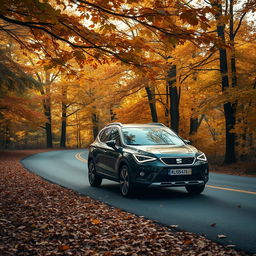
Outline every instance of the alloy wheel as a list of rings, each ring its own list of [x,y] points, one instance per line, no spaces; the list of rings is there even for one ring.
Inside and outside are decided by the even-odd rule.
[[[89,164],[88,169],[88,177],[90,185],[95,187],[100,185],[102,181],[102,178],[101,177],[97,175],[95,168],[94,162],[92,160]]]
[[[128,170],[129,169],[125,166],[123,166],[120,173],[120,183],[121,193],[125,196],[129,193],[130,181]]]

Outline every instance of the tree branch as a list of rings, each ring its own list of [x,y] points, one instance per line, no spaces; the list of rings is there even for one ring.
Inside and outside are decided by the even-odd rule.
[[[141,15],[134,15],[132,16],[124,14],[118,13],[112,11],[95,4],[89,2],[84,0],[71,0],[71,2],[72,2],[77,5],[77,4],[83,7],[86,7],[83,5],[81,5],[81,3],[86,4],[84,5],[90,6],[106,13],[114,16],[121,17],[134,20],[145,27],[150,28],[152,28],[160,32],[170,36],[177,37],[184,36],[188,36],[193,34],[195,33],[187,31],[183,31],[180,33],[178,32],[172,33],[165,29],[160,27],[155,26],[140,20],[137,18],[142,18],[148,16],[156,15],[160,15],[160,13],[148,13],[146,16],[145,14]]]
[[[234,39],[241,26],[243,20],[247,12],[244,12],[240,18],[238,25],[233,35],[233,37]]]
[[[78,112],[79,111],[81,110],[79,109],[76,110],[66,116],[67,118],[72,115]]]
[[[94,49],[98,47],[93,46],[83,45],[79,45],[75,44],[68,40],[64,38],[59,36],[45,28],[46,27],[36,26],[44,23],[37,22],[39,23],[33,22],[25,22],[17,20],[12,19],[5,16],[1,14],[0,13],[0,18],[9,23],[16,24],[22,26],[28,27],[32,29],[37,29],[41,30],[55,38],[59,40],[67,43],[73,47],[76,48]]]

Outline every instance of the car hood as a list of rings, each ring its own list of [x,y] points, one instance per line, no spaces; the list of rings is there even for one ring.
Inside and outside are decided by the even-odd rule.
[[[162,146],[142,146],[130,147],[137,151],[142,153],[144,152],[151,153],[155,155],[160,155],[158,154],[165,155],[195,155],[198,151],[196,148],[190,145],[175,146],[169,145],[166,145]]]

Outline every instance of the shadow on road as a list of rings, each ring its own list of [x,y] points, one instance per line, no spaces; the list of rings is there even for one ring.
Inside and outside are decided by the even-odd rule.
[[[177,199],[180,200],[198,198],[204,198],[208,196],[204,194],[198,195],[192,195],[186,192],[185,188],[179,188],[181,189],[179,190],[174,188],[148,188],[146,189],[138,189],[138,190],[133,198],[134,199],[138,199],[146,201],[169,200]],[[104,184],[97,188],[93,188],[102,191],[102,190],[107,194],[111,193],[113,195],[122,197],[120,193],[119,184]],[[184,189],[184,191],[180,190]]]

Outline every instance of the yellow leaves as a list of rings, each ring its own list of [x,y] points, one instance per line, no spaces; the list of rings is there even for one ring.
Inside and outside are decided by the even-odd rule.
[[[48,64],[44,65],[44,70],[46,71],[52,69],[53,69],[59,66],[63,66],[65,63],[64,64],[64,59],[62,58],[52,58],[48,60]]]
[[[26,134],[26,132],[24,131],[18,131],[14,134],[19,138],[21,138],[25,136]]]
[[[111,32],[115,30],[116,30],[116,26],[114,24],[110,23],[109,24],[105,24],[100,27],[100,30],[105,33]]]

